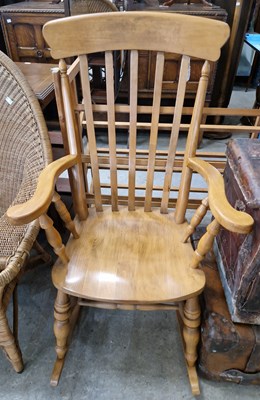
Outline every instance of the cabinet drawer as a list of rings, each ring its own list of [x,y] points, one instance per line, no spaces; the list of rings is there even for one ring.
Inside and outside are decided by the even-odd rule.
[[[8,54],[11,59],[17,62],[30,62],[53,63],[48,46],[43,37],[42,32],[43,25],[51,20],[63,17],[64,15],[63,4],[59,9],[55,4],[55,9],[53,4],[38,2],[23,2],[0,8],[1,18],[1,22]]]

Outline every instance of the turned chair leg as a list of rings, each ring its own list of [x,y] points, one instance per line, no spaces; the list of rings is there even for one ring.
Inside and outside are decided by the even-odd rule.
[[[54,326],[54,332],[56,339],[56,346],[55,348],[57,356],[57,360],[56,360],[51,378],[51,386],[57,386],[62,370],[64,363],[68,347],[68,338],[70,331],[70,320],[71,310],[70,297],[66,294],[59,290],[58,291],[54,307],[54,319],[55,317]]]
[[[23,364],[21,352],[17,343],[10,329],[5,312],[6,311],[1,308],[0,309],[0,346],[2,346],[15,371],[19,373],[22,372],[24,367]]]
[[[200,392],[198,378],[195,365],[197,358],[197,347],[200,337],[200,329],[199,331],[200,323],[200,309],[199,300],[197,296],[186,301],[183,312],[183,336],[185,347],[185,355],[189,377],[193,395],[197,395],[201,393]]]

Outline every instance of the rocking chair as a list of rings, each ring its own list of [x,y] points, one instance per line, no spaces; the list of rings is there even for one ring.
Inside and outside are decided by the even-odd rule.
[[[196,151],[211,62],[215,62],[220,54],[220,49],[228,38],[229,30],[225,23],[204,18],[157,12],[128,12],[77,16],[49,22],[45,25],[43,34],[51,49],[52,57],[60,59],[59,72],[55,79],[61,120],[66,125],[70,154],[48,166],[41,174],[34,197],[25,204],[12,207],[7,215],[14,224],[27,223],[37,218],[59,257],[53,269],[52,276],[53,282],[58,291],[54,309],[55,320],[54,325],[57,358],[51,380],[52,385],[57,385],[68,347],[68,337],[80,306],[85,306],[129,310],[177,310],[183,336],[185,358],[193,394],[199,394],[199,385],[196,371],[197,347],[200,337],[200,309],[198,297],[205,285],[205,276],[198,267],[205,254],[210,250],[221,225],[235,232],[248,233],[254,221],[247,214],[237,211],[230,206],[225,196],[222,176],[212,165],[196,157]],[[71,187],[76,217],[73,223],[67,213],[64,219],[72,234],[65,248],[60,237],[46,213],[54,192],[55,182],[59,174],[66,169],[71,169]],[[190,78],[190,57],[202,58],[202,71],[187,139],[184,157],[176,150],[179,132],[183,127],[181,119],[187,82]],[[138,100],[138,58],[143,50],[157,52],[153,105],[139,105]],[[115,104],[113,77],[113,54],[114,50],[127,50],[130,58],[130,104]],[[88,54],[105,51],[106,83],[107,98],[104,104],[92,103],[88,71]],[[175,53],[179,58],[180,68],[175,107],[161,105],[165,53]],[[208,183],[208,194],[189,223],[184,218],[190,202],[191,179],[194,172],[201,174]],[[190,237],[209,208],[214,217],[194,252]],[[166,149],[158,149],[158,133],[161,129],[169,132],[169,142]],[[116,134],[122,129],[129,133],[129,147],[120,147]],[[149,138],[148,149],[138,148],[138,138],[141,133]],[[82,123],[87,129],[87,143],[83,143],[80,133]],[[99,131],[107,135],[108,145],[99,144]],[[79,56],[68,70],[64,58]],[[179,185],[174,183],[175,173],[178,168],[182,171]],[[170,123],[160,119],[162,114],[172,115]],[[82,87],[80,91],[74,81],[79,74]],[[158,174],[162,175],[162,184],[158,185]],[[146,176],[141,183],[140,171]],[[192,207],[199,203],[193,200]]]

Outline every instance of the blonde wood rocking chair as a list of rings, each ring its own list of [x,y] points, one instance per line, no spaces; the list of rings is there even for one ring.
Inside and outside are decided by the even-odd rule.
[[[50,22],[44,26],[44,36],[50,47],[52,56],[60,59],[59,72],[55,77],[57,98],[61,123],[67,134],[69,154],[48,166],[41,174],[35,195],[28,203],[10,208],[7,215],[14,224],[26,223],[39,217],[41,227],[46,230],[48,239],[59,257],[53,269],[52,280],[58,291],[54,309],[55,320],[54,325],[57,358],[51,380],[52,385],[57,385],[60,376],[68,346],[68,337],[80,306],[88,306],[128,310],[177,310],[184,344],[184,352],[193,395],[199,393],[199,384],[195,366],[200,335],[200,310],[198,295],[203,291],[205,280],[204,274],[198,267],[205,254],[210,250],[221,225],[233,231],[243,233],[249,232],[253,223],[251,217],[232,208],[226,200],[222,176],[213,166],[195,156],[200,129],[200,124],[210,68],[210,63],[218,59],[221,47],[227,40],[229,33],[228,26],[224,23],[210,19],[152,12],[129,12],[78,16]],[[53,196],[55,182],[59,174],[66,169],[71,170],[71,186],[76,216],[74,223],[64,209],[64,219],[72,234],[65,248],[60,237],[46,213]],[[184,159],[176,150],[180,127],[186,84],[190,76],[190,56],[202,59],[202,72],[187,139]],[[153,105],[138,105],[138,58],[144,49],[157,53]],[[130,57],[130,105],[115,104],[113,77],[113,50],[128,50]],[[88,54],[105,51],[107,98],[105,104],[92,104],[88,72]],[[180,58],[180,68],[178,89],[174,108],[161,106],[161,95],[165,57],[169,51],[175,53]],[[208,197],[203,200],[190,223],[185,220],[186,210],[190,204],[189,195],[193,171],[200,173],[208,183]],[[214,217],[194,252],[190,240],[190,236],[202,219],[209,207]],[[157,150],[158,129],[169,129],[169,143],[166,150]],[[129,147],[120,148],[117,139],[118,129],[125,129],[129,134]],[[138,136],[144,132],[148,135],[149,143],[147,150],[138,148]],[[99,147],[98,134],[101,129],[108,135],[108,146]],[[180,183],[177,188],[171,183],[178,165],[182,171]],[[83,143],[80,133],[82,124],[86,126],[87,143]],[[68,70],[64,58],[79,56]],[[161,121],[159,116],[164,113],[171,115],[171,123]],[[73,82],[79,74],[82,87],[80,93],[76,93],[78,86]],[[154,182],[157,172],[163,175],[162,186]],[[145,184],[139,182],[139,171],[146,173]],[[178,195],[176,199],[171,195],[178,189]]]

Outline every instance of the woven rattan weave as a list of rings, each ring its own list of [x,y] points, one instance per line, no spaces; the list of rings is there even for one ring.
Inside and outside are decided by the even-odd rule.
[[[1,187],[0,194],[0,324],[0,344],[4,349],[14,368],[19,373],[23,368],[23,363],[17,341],[10,329],[6,317],[6,308],[17,281],[17,277],[36,239],[39,229],[38,221],[28,225],[18,226],[11,226],[6,217],[6,211],[11,204],[21,203],[29,199],[35,191],[37,179],[41,170],[51,161],[51,148],[47,130],[41,109],[35,96],[18,67],[4,54],[0,52],[0,183]]]
[[[110,1],[108,0],[70,0],[70,9],[71,15],[75,15],[92,13],[109,12],[118,11],[117,7]]]

